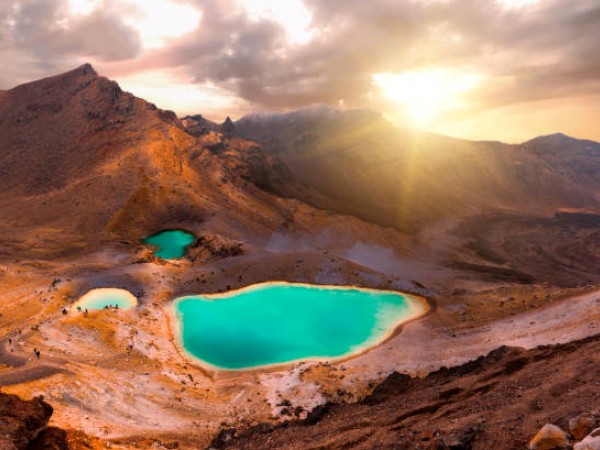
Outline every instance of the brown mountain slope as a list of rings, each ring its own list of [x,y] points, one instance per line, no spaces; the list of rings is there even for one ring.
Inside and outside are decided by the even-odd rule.
[[[168,125],[177,125],[176,118],[171,114],[160,111],[146,102],[120,90],[117,84],[99,76],[90,65],[85,65],[68,73],[19,86],[7,92],[0,106],[0,124],[4,138],[2,148],[2,189],[31,194],[37,194],[64,187],[74,178],[84,174],[86,167],[103,164],[117,156],[122,157],[133,140],[149,130],[165,131]],[[142,123],[146,124],[142,130],[134,129]],[[39,151],[40,146],[47,151]],[[94,136],[92,143],[89,136]]]
[[[36,246],[34,237],[63,249],[71,245],[88,246],[99,240],[136,239],[158,229],[183,226],[187,223],[200,223],[217,215],[223,222],[236,223],[258,232],[269,232],[289,219],[294,206],[267,193],[264,189],[272,188],[279,182],[274,161],[253,144],[240,139],[225,139],[222,135],[210,131],[199,136],[188,133],[175,115],[121,90],[116,83],[98,75],[89,64],[67,73],[19,86],[6,92],[0,99],[0,232],[7,245],[19,246],[24,251],[30,251]]]
[[[297,178],[327,195],[331,201],[325,206],[381,224],[407,230],[417,229],[433,220],[446,217],[478,214],[483,211],[504,211],[542,215],[553,214],[558,208],[600,211],[600,144],[588,141],[580,141],[561,135],[542,137],[520,145],[509,145],[496,142],[474,142],[396,128],[372,111],[339,111],[324,107],[313,107],[308,109],[282,115],[250,114],[235,123],[235,135],[258,142],[268,152],[279,156]],[[315,204],[319,202],[309,198],[302,199]]]
[[[372,395],[359,404],[330,405],[313,413],[306,421],[287,423],[275,426],[260,426],[236,433],[232,430],[223,431],[209,447],[215,449],[280,449],[297,450],[322,449],[382,449],[414,450],[418,449],[503,450],[520,450],[527,447],[527,443],[545,423],[550,422],[568,430],[568,420],[581,414],[594,414],[599,419],[600,335],[577,342],[528,350],[504,347],[464,365],[431,373],[425,379],[414,379],[396,372],[375,389]]]
[[[413,234],[418,245],[415,255],[437,258],[436,264],[463,271],[466,278],[496,282],[526,283],[546,282],[568,287],[599,282],[600,238],[596,224],[600,218],[600,143],[570,138],[560,134],[541,137],[519,145],[509,145],[496,142],[475,142],[395,128],[376,113],[369,111],[341,111],[321,106],[286,114],[250,114],[235,123],[235,134],[258,142],[264,150],[283,161],[293,176],[313,189],[290,194],[310,204],[353,215],[366,220]]]
[[[0,147],[1,199],[5,218],[13,227],[44,226],[77,230],[83,233],[97,233],[105,229],[114,218],[114,214],[134,198],[141,185],[182,172],[183,151],[194,143],[180,128],[174,115],[157,109],[152,105],[127,93],[122,92],[116,83],[98,76],[91,66],[85,65],[69,73],[19,86],[7,92],[0,102]]]

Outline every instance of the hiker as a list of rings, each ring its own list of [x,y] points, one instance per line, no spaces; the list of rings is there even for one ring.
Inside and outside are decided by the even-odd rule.
[[[37,350],[34,350],[36,356],[39,361],[41,353],[40,351],[36,349]]]
[[[65,308],[62,309],[62,314],[65,315],[67,315],[67,309]]]

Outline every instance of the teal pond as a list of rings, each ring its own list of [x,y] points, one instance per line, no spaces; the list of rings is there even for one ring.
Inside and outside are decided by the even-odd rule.
[[[175,259],[183,257],[185,254],[188,246],[192,244],[195,240],[194,235],[188,232],[180,230],[167,230],[148,237],[143,240],[143,242],[156,248],[154,252],[157,257],[164,259]]]
[[[125,309],[137,306],[137,298],[130,292],[124,289],[112,288],[97,288],[89,291],[75,302],[72,307],[84,310],[101,310],[107,307],[118,307],[120,309]]]
[[[427,302],[421,298],[397,292],[346,287],[311,285],[273,282],[259,284],[223,294],[189,296],[176,298],[172,305],[175,337],[184,353],[202,364],[214,369],[235,370],[252,369],[304,360],[345,358],[362,352],[384,341],[402,323],[423,315],[430,309]]]

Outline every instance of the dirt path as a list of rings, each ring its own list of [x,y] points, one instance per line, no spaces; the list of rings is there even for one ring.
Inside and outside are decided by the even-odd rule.
[[[16,369],[7,369],[0,371],[0,387],[20,384],[45,378],[58,373],[69,373],[64,369],[56,366],[44,364],[33,364],[35,365],[21,367]]]
[[[20,367],[26,364],[29,356],[30,355],[26,356],[16,349],[14,345],[7,342],[5,342],[0,345],[0,364],[7,366],[14,367]]]
[[[68,373],[63,366],[65,361],[59,358],[47,357],[43,355],[38,360],[34,354],[30,354],[20,350],[18,344],[14,342],[11,346],[8,342],[4,342],[0,347],[0,364],[7,366],[0,369],[0,386],[7,386],[19,384],[44,378],[59,373]]]

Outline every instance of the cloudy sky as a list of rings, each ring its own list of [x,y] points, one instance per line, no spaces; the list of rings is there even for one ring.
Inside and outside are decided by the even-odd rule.
[[[415,127],[460,137],[518,142],[538,135],[561,131],[582,138],[600,139],[600,0],[0,0],[0,89],[8,89],[20,83],[69,70],[90,61],[100,73],[118,81],[123,88],[179,114],[199,113],[216,120],[257,110],[287,111],[322,102],[339,108],[373,108],[400,126]]]

